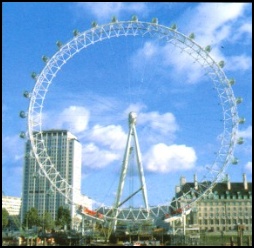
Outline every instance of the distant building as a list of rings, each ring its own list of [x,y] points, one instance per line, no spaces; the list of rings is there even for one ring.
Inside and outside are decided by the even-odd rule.
[[[65,197],[56,190],[49,182],[41,171],[37,162],[32,153],[32,148],[29,140],[26,142],[23,181],[22,207],[21,214],[21,221],[23,222],[26,212],[30,210],[33,206],[37,209],[40,216],[44,215],[45,211],[50,212],[54,220],[57,218],[57,211],[60,206],[69,207],[72,218],[74,218],[76,214],[75,206],[68,203]],[[76,137],[66,130],[51,130],[47,131],[43,131],[43,136],[48,155],[50,156],[52,162],[56,167],[56,169],[60,174],[72,187],[71,197],[76,202],[91,207],[91,200],[87,197],[81,195],[81,178],[82,146]]]
[[[20,215],[21,203],[21,199],[20,197],[6,196],[2,195],[2,209],[4,208],[8,211],[9,215],[14,216],[18,216]]]
[[[201,230],[211,232],[236,231],[238,225],[244,225],[244,230],[248,232],[252,232],[252,183],[248,183],[245,174],[243,174],[243,182],[230,182],[228,175],[226,182],[216,184],[214,188],[199,200],[192,209],[191,213],[186,216],[186,226],[191,225],[198,226]],[[194,177],[194,183],[186,182],[185,177],[181,178],[181,185],[176,187],[176,195],[181,197],[179,201],[181,207],[187,203],[185,202],[190,202],[197,196],[194,194],[183,194],[186,188],[193,187],[198,191],[198,186],[195,175]],[[188,187],[184,186],[188,184]]]
[[[5,208],[8,212],[9,216],[9,220],[8,229],[11,230],[19,230],[20,226],[20,218],[21,202],[21,198],[19,197],[8,196],[2,195],[2,209],[4,209]]]

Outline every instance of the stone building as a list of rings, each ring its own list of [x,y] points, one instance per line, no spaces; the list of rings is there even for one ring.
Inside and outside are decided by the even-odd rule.
[[[252,232],[252,183],[248,183],[245,174],[243,174],[243,182],[230,182],[228,175],[226,181],[216,184],[215,187],[197,201],[194,205],[190,214],[186,216],[186,227],[193,225],[199,227],[200,231],[213,232],[224,232],[237,231],[238,226],[243,225],[246,232]],[[176,194],[182,194],[180,201],[180,205],[186,205],[186,202],[190,202],[196,197],[195,194],[191,195],[184,195],[185,184],[198,190],[198,184],[196,184],[195,175],[194,177],[194,183],[186,182],[185,178],[180,178],[181,185],[176,187],[177,191]]]

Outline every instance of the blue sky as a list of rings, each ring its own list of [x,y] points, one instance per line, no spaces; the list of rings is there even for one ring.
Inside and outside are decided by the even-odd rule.
[[[101,42],[82,51],[68,62],[57,75],[50,87],[45,100],[43,114],[43,129],[59,128],[67,129],[78,137],[83,146],[82,179],[82,192],[99,201],[110,205],[114,200],[119,178],[128,129],[128,113],[135,110],[138,114],[137,130],[143,161],[148,192],[148,199],[151,205],[159,204],[167,201],[172,197],[175,186],[179,184],[179,176],[185,176],[191,182],[195,172],[200,179],[206,172],[206,167],[212,164],[215,153],[218,149],[218,138],[223,129],[221,119],[222,113],[217,94],[213,89],[213,85],[198,66],[192,62],[188,56],[180,52],[173,46],[166,45],[147,38],[122,38]],[[156,16],[161,25],[170,26],[175,23],[179,32],[188,35],[195,32],[195,41],[203,47],[211,45],[212,49],[211,54],[216,61],[225,60],[224,71],[228,78],[234,78],[236,82],[233,86],[234,94],[243,98],[243,102],[238,107],[238,115],[246,119],[245,124],[239,126],[239,136],[244,137],[245,143],[235,148],[235,155],[239,160],[238,165],[229,166],[227,171],[232,181],[242,181],[242,174],[246,172],[248,181],[252,180],[252,54],[252,4],[248,3],[119,3],[3,3],[3,33],[2,114],[3,120],[2,137],[2,183],[4,194],[12,196],[21,196],[22,188],[22,174],[24,159],[24,140],[19,138],[19,133],[27,129],[26,120],[19,118],[19,110],[27,111],[29,102],[22,95],[25,90],[32,91],[35,82],[30,76],[33,71],[40,73],[44,66],[41,56],[45,55],[51,58],[57,51],[56,41],[60,40],[64,44],[72,39],[74,28],[82,32],[91,28],[92,21],[96,21],[99,25],[108,23],[114,15],[121,21],[130,20],[133,15],[137,15],[140,21],[150,22]],[[131,157],[134,168],[126,183],[126,191],[138,188],[134,159]]]

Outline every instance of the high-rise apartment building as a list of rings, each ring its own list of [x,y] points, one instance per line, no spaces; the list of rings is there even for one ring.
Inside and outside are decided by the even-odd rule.
[[[21,212],[21,221],[24,220],[26,212],[30,210],[33,206],[37,209],[40,216],[42,216],[46,211],[52,214],[53,219],[57,219],[57,211],[60,206],[69,207],[72,218],[74,218],[76,213],[74,205],[70,205],[66,198],[55,189],[52,186],[46,177],[42,173],[38,164],[32,153],[32,148],[29,140],[26,142],[23,181],[22,207]],[[82,145],[75,136],[66,130],[51,130],[43,132],[43,136],[48,155],[50,156],[52,162],[60,174],[73,188],[71,198],[76,200],[74,201],[91,208],[91,200],[88,198],[81,195],[81,181]]]

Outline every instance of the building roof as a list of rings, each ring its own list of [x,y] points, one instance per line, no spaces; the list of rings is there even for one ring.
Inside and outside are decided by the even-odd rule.
[[[239,192],[242,195],[249,195],[249,192],[253,193],[252,192],[252,183],[247,183],[247,189],[244,189],[244,184],[242,183],[230,183],[230,189],[227,188],[227,183],[217,183],[213,189],[213,193],[217,192],[220,195],[224,194],[228,192],[228,193],[237,195]]]
[[[242,182],[232,182],[234,183],[229,182],[230,186],[230,188],[228,188],[228,182],[221,182],[223,183],[218,183],[213,187],[212,192],[221,196],[221,195],[225,195],[226,196],[228,194],[237,196],[239,193],[241,196],[246,195],[251,195],[252,193],[252,183],[247,183],[247,189],[244,188],[244,183]],[[181,186],[180,192],[176,193],[176,197],[179,197],[183,195],[183,194],[190,193],[192,188],[194,189],[194,183],[191,182],[191,183],[188,182]],[[201,184],[198,188],[198,190],[193,191],[196,196],[197,196],[197,193],[196,192],[202,193],[204,189],[208,188],[206,187],[202,187],[202,185]],[[209,182],[206,183],[209,184]]]

